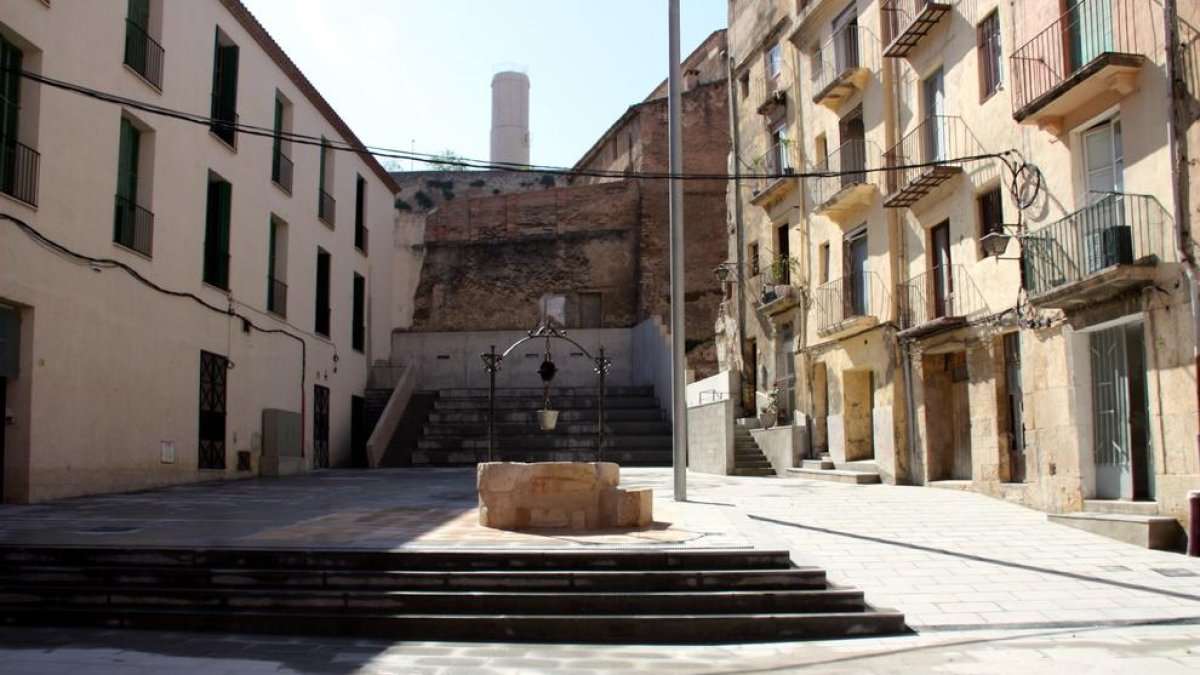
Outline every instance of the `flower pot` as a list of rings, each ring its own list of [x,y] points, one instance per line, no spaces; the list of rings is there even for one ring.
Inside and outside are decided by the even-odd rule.
[[[555,429],[557,422],[559,411],[555,410],[544,409],[537,411],[538,426],[541,431],[551,431]]]

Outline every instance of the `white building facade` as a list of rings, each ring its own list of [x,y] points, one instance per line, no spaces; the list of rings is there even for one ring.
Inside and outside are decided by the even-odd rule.
[[[238,0],[100,0],[85,2],[17,0],[0,9],[0,140],[0,391],[6,420],[0,440],[3,502],[24,502],[365,462],[363,392],[370,362],[387,359],[393,302],[391,259],[395,183]]]

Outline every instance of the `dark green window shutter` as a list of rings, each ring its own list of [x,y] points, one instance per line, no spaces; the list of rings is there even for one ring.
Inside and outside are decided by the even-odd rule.
[[[140,132],[130,123],[128,119],[122,118],[120,124],[120,140],[118,174],[117,195],[132,204],[136,204],[137,198],[138,172],[138,158],[140,150]]]
[[[228,289],[229,259],[229,231],[231,200],[231,184],[220,180],[210,180],[208,192],[206,222],[206,232],[204,254],[204,281],[219,288]]]
[[[236,129],[232,126],[236,121],[236,102],[238,71],[238,60],[239,48],[235,45],[221,45],[219,33],[214,50],[214,60],[211,114],[213,131],[226,142],[234,145]]]
[[[319,192],[324,192],[326,184],[326,154],[328,150],[327,141],[323,136],[321,140],[319,163]]]
[[[314,328],[316,333],[327,336],[330,334],[330,281],[331,261],[330,254],[319,250],[317,260],[316,290],[315,305],[316,315]]]
[[[268,271],[269,279],[273,279],[278,277],[276,270],[276,255],[278,226],[272,219],[269,224],[269,248]]]
[[[355,273],[353,280],[352,317],[352,349],[363,350],[365,341],[365,278]]]
[[[278,158],[281,152],[282,146],[282,129],[284,105],[281,99],[275,98],[273,137],[273,157]]]
[[[134,24],[144,32],[148,32],[150,8],[149,7],[149,0],[129,0],[127,19]]]
[[[20,94],[20,77],[19,72],[22,66],[22,53],[18,48],[0,37],[0,190],[7,187],[13,182],[16,158],[16,145],[19,137]]]

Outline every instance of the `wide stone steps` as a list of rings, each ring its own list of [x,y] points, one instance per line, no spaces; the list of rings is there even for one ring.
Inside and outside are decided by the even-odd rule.
[[[487,398],[447,398],[440,393],[435,406],[435,412],[471,411],[486,412],[490,408]],[[544,407],[545,398],[539,397],[498,397],[495,401],[495,410],[535,411]],[[557,410],[596,410],[599,402],[597,397],[591,396],[550,397],[550,408]],[[658,402],[654,397],[605,397],[604,405],[606,410],[657,408]]]
[[[596,448],[598,441],[597,433],[593,432],[588,434],[558,434],[548,433],[535,435],[514,433],[498,439],[498,447],[508,447],[535,450],[547,449]],[[472,449],[487,449],[489,444],[486,435],[482,437],[460,437],[440,434],[436,436],[426,435],[418,444],[418,448],[422,450]],[[658,448],[671,446],[671,435],[621,435],[607,434],[605,440],[605,449],[632,448]]]
[[[857,590],[828,588],[822,569],[793,567],[786,551],[724,549],[636,550],[560,550],[352,551],[261,549],[153,549],[0,547],[0,623],[297,634],[326,634],[413,640],[486,640],[490,641],[680,643],[810,639],[899,633],[905,630],[902,614],[871,609]]]
[[[654,398],[654,387],[646,386],[620,387],[608,386],[605,390],[606,398],[630,396],[635,397]],[[440,390],[440,395],[445,398],[454,399],[474,399],[487,401],[489,392],[487,388],[452,388]],[[541,402],[544,390],[540,387],[506,387],[497,389],[498,396],[507,398],[518,397],[534,398]],[[599,392],[597,387],[552,387],[548,389],[552,399],[581,395],[586,396],[595,396]]]
[[[430,427],[443,424],[476,424],[486,426],[488,418],[488,412],[485,405],[483,409],[474,411],[432,412],[428,420]],[[606,409],[605,414],[606,425],[621,422],[653,422],[662,420],[662,411],[655,407],[643,409]],[[536,408],[541,408],[540,403],[537,407],[526,410],[497,410],[496,422],[537,426]],[[580,410],[559,410],[558,424],[573,423],[587,423],[596,424],[599,412],[594,408]]]
[[[606,420],[605,428],[608,433],[615,435],[668,435],[672,432],[670,423],[661,421],[652,421],[614,422]],[[484,421],[480,423],[443,423],[428,426],[425,437],[430,439],[446,436],[457,437],[486,435],[488,431],[488,424]],[[568,422],[560,419],[554,430],[540,433],[549,436],[597,435],[599,425],[594,422]],[[497,422],[493,430],[497,436],[512,436],[529,434],[529,423],[511,422]]]
[[[576,446],[571,448],[533,450],[525,448],[500,445],[489,459],[487,449],[420,449],[412,452],[413,465],[446,466],[472,465],[489,461],[514,462],[559,462],[598,461],[594,443],[590,448]],[[602,460],[617,463],[623,466],[665,466],[671,463],[672,451],[669,445],[661,448],[639,448],[629,449],[606,447]]]

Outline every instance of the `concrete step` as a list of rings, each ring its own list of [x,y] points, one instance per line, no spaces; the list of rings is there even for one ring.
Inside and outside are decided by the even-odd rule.
[[[605,390],[606,397],[621,396],[654,397],[655,393],[652,386],[643,386],[621,387],[608,386]],[[454,388],[438,390],[441,396],[447,398],[474,398],[487,400],[490,391],[486,388]],[[542,387],[498,387],[496,391],[497,398],[528,397],[543,397],[543,391]],[[551,397],[577,395],[575,394],[594,395],[598,391],[597,387],[553,387],[549,389]]]
[[[879,473],[878,463],[874,460],[856,460],[845,462],[836,468],[853,471],[857,471],[871,473]]]
[[[543,432],[538,428],[535,419],[525,423],[509,422],[496,422],[494,429],[497,436],[532,435],[544,434],[555,435],[578,435],[597,434],[599,425],[595,423],[574,423],[560,420],[553,431]],[[670,423],[661,421],[610,422],[606,420],[605,428],[608,433],[614,435],[671,434],[672,428]],[[430,438],[441,436],[465,437],[470,436],[486,436],[488,429],[487,423],[450,423],[443,422],[426,424],[425,437]]]
[[[830,460],[826,459],[803,459],[801,468],[820,470],[833,470],[835,467],[834,463]]]
[[[380,551],[67,547],[0,547],[0,625],[91,626],[293,634],[328,634],[412,640],[495,640],[536,642],[653,643],[736,642],[894,634],[905,630],[903,614],[870,608],[857,590],[828,588],[822,569],[793,567],[786,551],[745,549],[626,550],[544,550],[523,549]]]
[[[453,399],[439,395],[436,404],[437,412],[466,411],[487,411],[490,403],[485,399],[465,398]],[[598,399],[594,396],[552,396],[550,400],[551,408],[557,410],[581,410],[598,408]],[[658,408],[658,400],[652,397],[605,397],[605,409],[648,408]],[[514,398],[498,398],[495,402],[496,410],[537,410],[543,408],[544,400],[541,396]]]
[[[776,471],[768,466],[764,468],[760,467],[748,467],[736,466],[733,472],[733,475],[738,476],[746,476],[773,477],[777,475]]]
[[[663,421],[663,412],[657,408],[643,409],[605,409],[606,423],[644,421]],[[432,412],[429,416],[430,423],[462,423],[487,424],[488,412],[486,408],[479,411]],[[536,424],[536,407],[525,410],[497,410],[496,423],[529,423]],[[569,422],[596,423],[598,412],[594,407],[584,410],[559,410],[559,423]]]
[[[850,484],[873,484],[880,483],[881,479],[878,473],[870,472],[834,469],[815,469],[799,467],[801,468],[788,468],[787,472],[789,476]]]
[[[529,450],[578,449],[595,448],[599,442],[596,434],[559,435],[551,433],[535,432],[530,434],[498,436],[496,440],[497,447],[521,448]],[[647,435],[643,434],[627,434],[623,435],[605,434],[605,448],[672,448],[672,437],[668,434]],[[417,445],[419,450],[487,449],[489,444],[486,435],[473,437],[435,436],[426,435]]]
[[[502,447],[496,450],[489,461],[487,449],[435,450],[414,450],[411,459],[413,465],[446,466],[473,465],[488,461],[527,462],[592,462],[598,459],[595,449],[584,449],[534,450]],[[618,463],[623,466],[670,466],[672,462],[672,449],[668,448],[606,448],[601,460]]]
[[[455,615],[308,613],[295,614],[246,611],[44,607],[40,608],[1,608],[8,622],[31,625],[123,627],[127,628],[248,633],[348,635],[397,640],[469,641],[502,639],[511,642],[622,643],[663,644],[730,643],[892,635],[906,631],[903,614],[885,611],[865,612],[784,614],[590,615]]]
[[[1183,540],[1183,531],[1177,520],[1167,516],[1090,512],[1046,514],[1049,521],[1083,530],[1142,547],[1161,550],[1176,550],[1181,547]]]
[[[1133,515],[1152,516],[1159,515],[1158,505],[1157,501],[1137,501],[1115,500],[1089,499],[1084,501],[1084,511],[1096,513],[1111,513]]]

